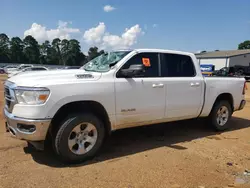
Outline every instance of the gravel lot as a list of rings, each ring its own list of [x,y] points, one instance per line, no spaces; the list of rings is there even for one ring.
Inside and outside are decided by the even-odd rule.
[[[244,110],[235,113],[231,123],[231,129],[223,133],[214,132],[205,124],[203,120],[194,120],[128,129],[115,132],[108,140],[99,156],[88,162],[82,164],[70,166],[66,166],[57,161],[56,157],[52,154],[48,152],[39,152],[27,147],[26,142],[10,138],[9,134],[5,133],[4,122],[1,117],[0,136],[0,187],[100,187],[125,187],[129,188],[138,187],[144,188],[161,187],[169,188],[174,187],[206,188],[243,187],[250,187],[250,175],[244,174],[245,170],[250,168],[250,85],[249,83],[246,98],[248,102]],[[3,106],[3,89],[1,84],[0,93],[0,106]]]

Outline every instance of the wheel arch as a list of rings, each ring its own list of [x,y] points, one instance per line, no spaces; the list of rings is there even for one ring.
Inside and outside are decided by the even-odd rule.
[[[222,101],[224,100],[229,102],[233,112],[234,110],[234,102],[232,94],[228,93],[222,93],[218,95],[213,104],[212,108],[210,112],[211,113],[214,107],[217,102]]]
[[[111,123],[108,114],[106,110],[102,104],[96,101],[86,100],[88,101],[76,101],[67,103],[60,107],[55,114],[52,119],[50,129],[49,131],[53,136],[56,131],[57,131],[61,124],[60,123],[66,119],[68,115],[69,114],[81,112],[86,112],[91,113],[95,115],[104,123],[106,135],[111,133]]]

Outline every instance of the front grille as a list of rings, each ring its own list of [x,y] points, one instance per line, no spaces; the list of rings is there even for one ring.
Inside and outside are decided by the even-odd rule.
[[[6,86],[5,88],[5,95],[10,96],[10,92],[8,88]]]
[[[4,90],[5,102],[5,106],[8,111],[11,112],[14,105],[14,99],[11,95],[10,90],[6,85]]]
[[[11,102],[12,101],[6,100],[6,104],[8,108],[10,108]]]

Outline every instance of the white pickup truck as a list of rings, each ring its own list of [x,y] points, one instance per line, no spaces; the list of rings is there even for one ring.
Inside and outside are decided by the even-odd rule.
[[[38,148],[46,139],[50,140],[56,153],[63,162],[78,162],[86,160],[96,155],[103,143],[105,137],[112,131],[125,128],[194,118],[207,117],[209,123],[217,130],[221,131],[229,127],[228,123],[234,111],[244,109],[245,78],[203,77],[195,55],[190,53],[176,51],[153,49],[137,49],[114,51],[103,54],[92,60],[78,70],[61,70],[24,73],[12,77],[5,82],[5,103],[4,112],[6,119],[6,127],[13,137],[27,141]]]

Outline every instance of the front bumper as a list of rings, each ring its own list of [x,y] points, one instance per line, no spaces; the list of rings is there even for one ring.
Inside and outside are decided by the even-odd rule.
[[[21,118],[16,117],[5,109],[4,110],[4,115],[6,122],[6,128],[11,134],[11,136],[20,139],[30,141],[41,141],[45,140],[49,126],[51,122],[51,119],[47,119],[37,120]],[[23,126],[28,127],[30,126],[34,128],[31,132],[30,130],[30,132],[24,129],[20,130],[20,125]]]

